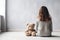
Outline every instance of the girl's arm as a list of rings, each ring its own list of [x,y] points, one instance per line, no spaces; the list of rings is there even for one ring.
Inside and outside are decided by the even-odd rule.
[[[50,31],[52,32],[53,31],[52,28],[53,30],[52,26],[52,22],[51,20],[50,27]]]
[[[36,22],[35,29],[37,32],[38,30],[38,22]]]

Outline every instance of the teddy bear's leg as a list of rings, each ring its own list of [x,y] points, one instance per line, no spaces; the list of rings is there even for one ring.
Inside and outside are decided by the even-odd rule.
[[[26,36],[30,36],[32,35],[28,32],[26,32]]]
[[[32,33],[32,36],[36,36],[36,32],[34,30]]]

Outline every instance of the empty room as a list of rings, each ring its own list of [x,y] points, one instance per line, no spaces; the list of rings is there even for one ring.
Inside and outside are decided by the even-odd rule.
[[[0,40],[60,40],[60,0],[0,0]]]

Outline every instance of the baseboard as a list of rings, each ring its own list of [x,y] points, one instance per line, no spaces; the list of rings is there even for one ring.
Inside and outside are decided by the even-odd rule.
[[[25,31],[25,29],[9,29],[8,32],[20,32]],[[60,29],[54,29],[53,32],[60,32]]]
[[[9,29],[8,32],[21,32],[26,30],[14,29]]]

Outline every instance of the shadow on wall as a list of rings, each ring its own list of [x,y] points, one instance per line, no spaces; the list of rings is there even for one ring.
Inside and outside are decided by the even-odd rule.
[[[1,32],[5,32],[6,31],[4,25],[4,18],[1,14],[0,16],[0,28]]]

